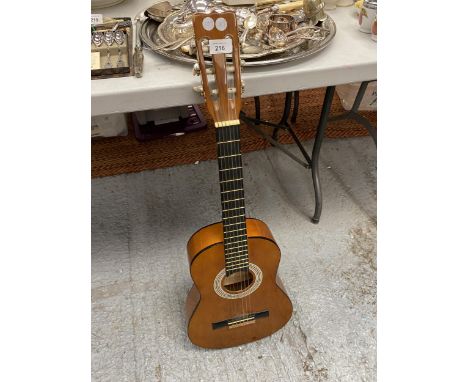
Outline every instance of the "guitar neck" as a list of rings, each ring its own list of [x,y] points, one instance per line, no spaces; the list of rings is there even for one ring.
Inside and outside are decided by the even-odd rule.
[[[242,159],[240,148],[240,127],[237,123],[236,125],[221,126],[216,129],[219,174],[223,225],[224,229],[224,239],[226,274],[229,275],[239,270],[248,269],[249,263],[245,214],[244,187],[243,182]]]

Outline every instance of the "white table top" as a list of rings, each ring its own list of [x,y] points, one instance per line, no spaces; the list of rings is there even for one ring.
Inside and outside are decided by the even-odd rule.
[[[359,31],[353,7],[346,7],[327,12],[335,21],[337,28],[336,35],[328,47],[319,53],[308,58],[284,64],[253,68],[244,68],[242,77],[245,82],[245,97],[307,89],[377,79],[377,44],[371,40],[370,35]],[[129,77],[95,80],[91,81],[92,115],[99,115],[204,103],[203,99],[192,90],[193,85],[200,85],[200,78],[192,76],[192,65],[175,62],[145,49],[144,68],[142,78]],[[128,0],[122,4],[100,11],[106,16],[125,16],[132,17],[156,1],[152,0]]]

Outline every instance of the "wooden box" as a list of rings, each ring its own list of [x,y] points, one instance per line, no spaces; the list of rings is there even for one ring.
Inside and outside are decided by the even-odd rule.
[[[126,36],[126,41],[121,46],[116,43],[108,47],[104,41],[98,48],[91,40],[91,79],[115,78],[116,77],[131,76],[134,74],[133,67],[133,36],[132,19],[127,17],[120,18],[105,18],[104,23],[92,26],[92,33],[97,32],[105,32],[114,28],[118,22],[118,25],[115,30],[122,30]],[[119,49],[120,55],[124,65],[117,67],[116,65],[119,59]],[[105,66],[109,60],[113,67],[106,68]]]

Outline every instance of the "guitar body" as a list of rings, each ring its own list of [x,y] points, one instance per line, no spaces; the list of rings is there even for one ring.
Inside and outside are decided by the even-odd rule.
[[[188,334],[191,341],[198,346],[206,348],[223,348],[235,346],[254,341],[270,335],[285,325],[292,315],[292,305],[277,274],[281,253],[267,225],[260,220],[246,219],[251,274],[247,281],[225,285],[223,237],[222,223],[218,223],[202,228],[193,235],[188,243],[188,256],[191,274],[194,284],[187,298],[186,310],[188,322]]]

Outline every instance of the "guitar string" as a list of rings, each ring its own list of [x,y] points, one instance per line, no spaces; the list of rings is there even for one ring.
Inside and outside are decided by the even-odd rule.
[[[243,181],[239,181],[242,187],[236,187],[235,185],[231,185],[231,187],[238,191],[231,192],[230,195],[234,194],[234,199],[235,211],[238,210],[237,216],[241,216],[235,220],[241,219],[239,223],[234,231],[237,238],[240,244],[240,248],[235,251],[236,255],[236,259],[240,264],[234,261],[235,266],[234,267],[239,269],[241,280],[241,291],[244,291],[248,285],[248,283],[244,269],[244,249],[243,245],[245,235],[240,234],[241,230],[245,231],[241,228],[246,224],[245,219],[245,211],[243,189]],[[238,155],[232,159],[232,168],[240,168],[234,171],[239,173],[241,179],[243,175],[242,166],[242,158],[240,152],[240,133],[238,125],[228,127],[230,131],[229,140],[238,140],[232,144],[233,154]],[[241,297],[242,311],[242,316],[245,316],[248,307],[246,304],[245,297]],[[226,73],[228,79],[227,84],[228,88],[234,88],[233,75],[229,75],[229,72]],[[230,94],[228,93],[228,99],[235,98],[236,95]],[[236,175],[230,174],[234,177]]]
[[[223,144],[229,157],[224,160],[228,170],[226,171],[227,179],[232,180],[236,176],[232,173],[238,170],[229,170],[240,166],[235,163],[235,149],[232,143]],[[234,277],[235,282],[236,272],[235,270],[236,266],[232,264],[232,260],[236,256],[233,242],[236,239],[229,238],[234,235],[231,233],[237,234],[236,232],[237,224],[226,231],[226,235],[229,246],[229,254],[230,262],[229,260],[230,275]],[[234,208],[227,212],[227,216],[231,217],[230,221],[234,221],[237,223],[240,215],[239,211],[237,208],[237,204],[235,203],[224,203],[224,207],[227,204],[233,204]],[[244,304],[242,300],[237,300],[235,317],[239,316],[239,309],[242,315],[244,311]],[[225,141],[232,141],[231,131],[232,127],[228,126],[224,128]],[[226,188],[226,191],[230,191],[236,188],[230,181]],[[232,192],[228,192],[223,195],[228,195],[223,199],[228,200],[234,199],[232,197]]]
[[[242,194],[242,203],[244,215],[243,222],[243,233],[246,247],[241,251],[243,254],[242,258],[243,262],[247,262],[246,269],[243,273],[246,278],[246,282],[242,289],[248,288],[250,284],[254,282],[254,280],[250,281],[250,261],[249,244],[247,228],[247,222],[245,202],[245,197],[243,176],[243,159],[241,153],[241,149],[240,122],[235,128],[237,133],[239,158],[239,164],[241,176],[239,177],[242,179],[241,183],[242,185],[240,193]],[[252,313],[251,304],[251,295],[247,293],[246,300],[247,312],[248,314]],[[232,81],[232,88],[235,89],[234,98],[237,96],[238,92],[241,94],[242,90],[236,87],[235,79],[234,75],[231,77]],[[234,62],[232,59],[232,64],[234,67]],[[236,114],[237,119],[240,117]]]
[[[233,142],[226,145],[230,148],[230,156],[228,160],[228,165],[231,169],[239,167],[239,166],[236,160],[237,157],[232,156],[236,154],[236,146],[237,142]],[[234,209],[230,211],[231,217],[233,213],[236,217],[241,215],[240,210],[238,207],[238,203],[235,201],[232,204],[234,205]],[[233,126],[226,127],[227,131],[227,140],[230,141],[234,140],[233,133]],[[230,184],[228,188],[231,190],[227,193],[228,195],[227,200],[231,200],[233,198],[233,194],[232,189],[236,189],[235,185]],[[234,228],[229,230],[229,233],[234,233],[236,234],[231,236],[238,236],[237,224]],[[230,249],[231,257],[237,259],[237,254],[235,249]],[[240,301],[242,316],[244,315],[244,301],[241,297]],[[234,268],[238,267],[230,261],[231,266],[235,271],[231,273],[235,276],[238,271]],[[233,172],[236,172],[240,170],[230,170],[230,178],[234,178]],[[236,192],[233,200],[239,199]],[[241,287],[243,290],[244,284],[243,279],[241,282]],[[234,242],[237,240],[231,238],[229,242]],[[234,220],[238,221],[239,217],[234,218]],[[229,82],[227,82],[228,87],[229,89]],[[229,100],[229,92],[227,97]]]
[[[245,200],[243,180],[240,180],[242,187],[235,187],[240,190],[235,192],[236,206],[239,206],[238,210],[244,210],[239,215],[243,216],[239,225],[241,228],[237,227],[236,236],[243,238],[240,242],[247,246],[247,248],[241,247],[237,252],[241,264],[239,268],[241,273],[242,281],[241,285],[243,290],[248,289],[250,274],[249,276],[248,257],[248,242],[246,226],[246,217]],[[234,167],[239,167],[240,178],[243,179],[243,169],[240,142],[240,125],[236,125],[230,128],[237,142],[234,143],[233,148],[236,148],[236,154],[240,155],[236,157],[237,161],[232,161],[238,164]],[[235,75],[228,76],[228,89],[231,88],[239,91],[235,86]],[[250,310],[249,303],[250,298],[242,297],[243,303],[245,299],[245,307],[247,311]],[[231,98],[235,100],[237,93],[231,93]],[[247,261],[247,271],[244,270],[246,259]],[[230,65],[235,65],[232,61]],[[241,230],[243,234],[239,234]],[[228,97],[229,99],[229,92]],[[244,302],[243,307],[244,309]]]
[[[242,182],[241,192],[242,194],[242,202],[244,213],[244,227],[243,231],[245,240],[246,247],[243,252],[245,251],[245,254],[242,258],[246,260],[247,264],[244,274],[246,278],[246,284],[243,289],[248,288],[255,280],[250,281],[250,256],[248,235],[247,228],[247,221],[245,203],[245,197],[243,177],[243,159],[241,155],[239,157],[239,165],[241,174]],[[251,303],[251,294],[247,294],[246,298],[247,314],[253,313]],[[235,127],[238,135],[239,154],[241,154],[241,150],[240,139],[241,141],[240,130],[240,123]],[[233,75],[232,81],[233,80],[232,88],[237,92],[242,92],[242,90],[237,88],[235,83],[235,79]],[[239,118],[238,114],[236,117]],[[234,62],[231,64],[234,65]]]
[[[243,177],[244,177],[243,170],[243,161],[242,154],[239,157],[239,164],[242,182],[241,192],[242,196],[242,203],[244,214],[243,220],[244,224],[243,232],[246,248],[241,252],[245,255],[241,258],[247,262],[246,268],[248,268],[244,272],[246,279],[246,284],[243,289],[248,288],[250,284],[254,282],[254,280],[250,281],[250,256],[248,235],[247,228],[247,222],[245,202],[245,193]],[[235,127],[237,134],[239,148],[238,152],[241,154],[241,146],[240,123]],[[247,312],[248,314],[252,313],[251,302],[251,294],[247,294],[246,299]],[[237,88],[235,83],[235,79],[233,75],[232,80],[232,88],[236,91],[235,95],[237,95],[237,92],[242,92],[242,90]],[[236,115],[237,119],[240,116]],[[234,65],[234,62],[231,64]]]
[[[246,216],[245,200],[244,185],[242,185],[240,193],[242,202],[241,204],[243,208],[244,215],[243,222],[244,220],[243,238],[247,247],[241,250],[242,256],[241,255],[242,263],[242,267],[243,277],[245,278],[245,282],[243,286],[243,290],[249,288],[249,281],[250,277],[249,272],[248,240],[246,226]],[[242,299],[246,299],[246,314],[249,314],[250,310],[250,293]],[[241,155],[240,138],[240,126],[238,125],[235,127],[239,141],[238,144],[238,151]],[[242,179],[243,177],[243,168],[242,157],[240,154],[239,159],[239,167],[241,167]],[[245,262],[247,261],[247,267]],[[247,268],[246,270],[243,268]]]
[[[241,217],[246,212],[241,211],[242,205],[242,198],[241,191],[242,187],[238,187],[231,184],[231,188],[238,191],[229,192],[230,198],[234,198],[234,210],[237,216],[236,221],[240,220],[239,224],[236,225],[233,232],[236,237],[233,241],[242,243],[238,236],[242,239],[242,235],[240,235],[240,227],[245,218]],[[242,266],[238,264],[239,261],[242,265],[242,247],[234,251],[236,260],[234,263],[234,268],[239,268],[236,272],[240,273],[241,283],[241,290],[245,290],[246,282]],[[242,167],[240,161],[240,156],[231,156],[231,168],[235,168],[240,167],[240,169],[232,171],[231,175],[234,177],[233,173],[236,172],[242,173]],[[239,139],[236,126],[229,126],[229,140]],[[239,142],[235,142],[231,145],[232,151],[232,155],[240,155]],[[241,300],[242,310],[242,316],[244,316],[246,311],[245,300],[242,296]]]
[[[219,127],[220,145],[218,151],[220,154],[219,164],[220,172],[220,180],[229,182],[222,182],[220,187],[221,191],[226,191],[221,194],[221,198],[224,218],[223,221],[223,233],[225,245],[226,263],[226,270],[229,269],[230,276],[240,271],[241,287],[242,292],[249,286],[250,276],[249,269],[248,242],[245,211],[245,202],[243,186],[243,176],[242,159],[240,149],[240,125]],[[244,316],[246,310],[250,312],[250,295],[240,298],[242,315]],[[226,76],[228,88],[236,89],[232,76],[226,71]],[[233,94],[228,92],[227,99],[232,98]],[[241,179],[235,182],[234,179]],[[247,267],[244,265],[247,261]],[[240,182],[240,186],[236,185]]]
[[[224,209],[223,198],[223,189],[225,188],[226,182],[223,182],[229,179],[226,168],[223,164],[224,159],[222,157],[226,156],[226,150],[224,142],[224,126],[217,129],[218,140],[217,138],[218,146],[218,156],[219,177],[222,183],[220,183],[222,213],[223,238],[223,244],[225,256],[225,277],[227,277],[227,273],[229,258],[229,256],[225,254],[228,252],[227,245],[226,234],[224,234],[225,230],[226,219],[228,215]],[[229,306],[230,315],[231,317],[235,316],[237,308],[236,307],[236,302],[231,299]]]
[[[235,194],[236,204],[238,204],[240,211],[242,208],[242,213],[238,213],[242,216],[236,235],[241,237],[241,243],[245,243],[245,245],[248,245],[248,242],[246,234],[246,229],[244,229],[243,226],[246,228],[245,205],[245,199],[243,181],[242,182],[242,187],[239,187]],[[239,266],[241,274],[242,280],[242,290],[245,290],[248,286],[248,282],[249,274],[245,270],[246,250],[248,254],[248,247],[247,249],[242,246],[238,251],[238,255],[240,260],[241,265]],[[237,167],[240,167],[239,171],[242,179],[243,175],[242,158],[240,150],[240,130],[238,125],[233,127],[232,127],[238,140],[239,141],[235,143],[236,151],[239,155],[237,158]],[[248,313],[248,300],[244,296],[242,299],[245,303],[244,316]],[[244,308],[244,302],[243,305]]]
[[[239,166],[233,164],[233,158],[234,150],[232,144],[226,143],[221,143],[221,148],[222,156],[221,154],[220,164],[224,171],[222,172],[224,180],[231,180],[236,178],[236,176],[231,174],[232,170],[230,170]],[[229,196],[227,198],[223,195],[231,195],[230,190],[234,187],[230,184],[234,182],[226,182],[222,188],[223,189],[222,200],[223,205],[222,206],[225,218],[222,223],[235,221],[237,226],[238,214],[237,208],[231,209],[225,208],[226,203],[226,199],[230,200]],[[229,271],[229,275],[236,273],[232,271],[233,252],[233,245],[230,238],[230,232],[236,231],[231,228],[224,227],[223,223],[223,235],[225,238],[225,243],[229,246],[224,250],[229,254],[225,257],[227,261],[226,267]],[[230,136],[230,126],[220,127],[221,142],[228,142],[232,140]],[[244,308],[242,299],[239,305],[239,301],[233,301],[235,306],[234,309],[236,313],[232,316],[238,316],[237,312],[239,309],[243,312]]]
[[[232,158],[233,153],[231,149],[229,144],[224,143],[222,144],[226,158],[222,159],[225,176],[227,181],[232,179],[230,168],[234,167],[230,165]],[[232,277],[234,274],[231,269],[232,267],[231,263],[232,259],[232,251],[229,236],[229,229],[224,229],[224,236],[228,245],[228,256],[225,256],[228,260],[229,277]],[[225,200],[229,198],[230,192],[224,192],[223,195],[224,202],[223,203],[223,208],[225,211],[226,221],[232,221],[231,217],[237,215],[236,210],[232,210],[228,211],[225,207]],[[234,314],[231,316],[236,318],[239,314],[239,310],[243,310],[242,302],[234,300]],[[229,128],[230,127],[226,126],[222,128],[223,142],[229,141]],[[225,183],[225,191],[231,190],[233,186],[231,181],[230,182]],[[229,197],[224,196],[225,195]]]
[[[243,181],[241,181],[242,187],[236,188],[240,191],[236,191],[236,200],[238,200],[239,210],[243,209],[242,210],[241,216],[241,222],[236,233],[236,235],[241,237],[241,243],[246,243],[243,245],[248,245],[248,241],[246,233],[246,216],[244,188]],[[248,248],[240,247],[242,248],[238,251],[238,255],[241,261],[240,271],[242,276],[242,291],[249,287],[249,274],[245,270],[245,263],[248,258]],[[237,147],[236,153],[238,153],[237,162],[237,167],[240,167],[239,172],[242,175],[239,177],[243,178],[243,169],[241,152],[240,143],[240,129],[239,125],[233,126],[234,134],[238,141],[235,144],[236,149]],[[245,301],[245,309],[244,316],[249,310],[248,298],[243,297],[242,300]]]

